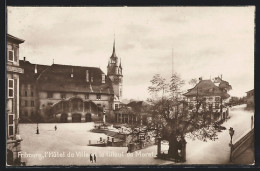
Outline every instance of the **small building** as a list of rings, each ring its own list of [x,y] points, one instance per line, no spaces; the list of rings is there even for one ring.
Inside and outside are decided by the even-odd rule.
[[[115,111],[115,119],[117,123],[138,124],[136,125],[146,125],[149,121],[151,118],[150,114],[149,114],[145,112],[145,108],[149,106],[148,104],[143,101],[132,101],[126,105],[123,106],[119,109]]]
[[[251,90],[245,93],[247,94],[246,99],[247,107],[254,107],[255,106],[254,97],[254,89]]]
[[[6,106],[7,130],[6,134],[7,136],[7,147],[6,145],[7,151],[7,165],[20,165],[21,159],[18,155],[18,154],[21,150],[21,142],[22,140],[19,134],[19,81],[20,75],[24,74],[24,70],[19,66],[19,45],[23,43],[25,41],[21,39],[13,36],[9,34],[7,34],[6,39],[7,37],[7,41],[6,72],[6,80],[7,84],[6,91]]]

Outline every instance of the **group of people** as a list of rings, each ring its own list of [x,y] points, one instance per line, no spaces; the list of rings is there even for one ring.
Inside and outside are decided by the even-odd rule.
[[[91,163],[95,162],[96,164],[96,155],[94,153],[93,157],[91,152],[90,157],[90,162],[93,162]]]

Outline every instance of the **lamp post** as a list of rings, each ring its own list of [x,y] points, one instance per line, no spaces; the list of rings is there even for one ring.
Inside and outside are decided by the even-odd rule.
[[[234,130],[232,127],[230,127],[229,132],[231,138],[230,145],[231,149],[230,156],[230,162],[232,162],[232,152],[233,148],[232,139],[233,136],[235,131]]]
[[[38,122],[37,125],[36,134],[39,134]]]

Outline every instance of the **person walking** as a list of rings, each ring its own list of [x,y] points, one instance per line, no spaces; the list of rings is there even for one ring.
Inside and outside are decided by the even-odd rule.
[[[57,126],[55,124],[54,130],[55,128],[55,132],[57,130]]]
[[[94,163],[93,162],[93,158],[91,153],[90,155],[90,162]]]
[[[96,155],[94,153],[94,161],[96,164]]]

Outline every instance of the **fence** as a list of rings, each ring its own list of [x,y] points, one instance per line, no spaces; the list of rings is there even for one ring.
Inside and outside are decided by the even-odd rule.
[[[236,159],[238,157],[246,150],[249,148],[253,148],[254,146],[254,129],[253,129],[238,141],[234,144],[232,145],[231,150],[231,157],[232,161]]]

